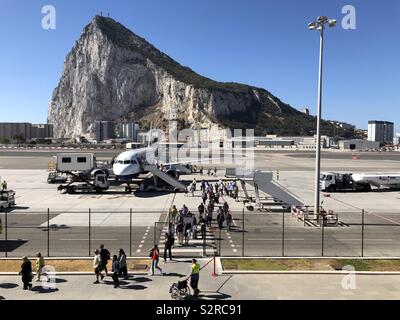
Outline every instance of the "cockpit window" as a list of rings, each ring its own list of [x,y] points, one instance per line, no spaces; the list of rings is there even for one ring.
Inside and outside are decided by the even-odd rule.
[[[126,160],[125,159],[124,164],[130,164],[130,160]]]
[[[133,160],[131,160],[132,165],[133,164],[137,164],[137,162],[134,158]]]

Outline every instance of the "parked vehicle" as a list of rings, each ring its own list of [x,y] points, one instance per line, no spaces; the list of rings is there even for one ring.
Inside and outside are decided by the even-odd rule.
[[[378,188],[386,187],[391,188],[400,188],[400,174],[396,173],[395,174],[381,173],[372,174],[362,173],[345,173],[327,172],[323,172],[320,177],[320,187],[322,191],[332,192],[337,191],[341,191],[352,190],[369,192],[372,188],[370,187],[374,186]]]

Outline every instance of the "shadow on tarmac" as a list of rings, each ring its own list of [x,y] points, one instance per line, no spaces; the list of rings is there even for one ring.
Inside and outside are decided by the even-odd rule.
[[[41,286],[36,286],[32,288],[31,291],[39,293],[53,293],[59,291],[59,289],[57,288],[48,288]]]
[[[1,283],[0,286],[0,288],[5,289],[12,289],[17,287],[20,285],[13,283]]]
[[[147,289],[147,287],[142,285],[132,284],[131,285],[123,286],[119,287],[122,289],[127,289],[138,290],[142,290]]]

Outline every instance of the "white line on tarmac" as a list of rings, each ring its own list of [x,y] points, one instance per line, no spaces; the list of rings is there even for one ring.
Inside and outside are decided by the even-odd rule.
[[[364,237],[364,241],[376,241],[391,242],[395,240],[391,239],[365,239]],[[343,241],[361,241],[361,239],[336,239],[334,240]]]
[[[89,241],[89,239],[58,239],[61,241]],[[117,241],[120,239],[90,239],[93,241]]]
[[[380,214],[373,213],[374,216],[375,214],[375,216],[388,221],[397,225],[400,225],[400,223],[397,222],[393,220],[379,215]]]
[[[256,239],[246,239],[249,241],[282,241],[282,239],[278,239],[276,238],[274,239],[270,238],[272,239],[264,238],[262,239],[260,238]],[[294,239],[288,239],[286,238],[283,240],[288,241],[303,241],[306,239],[298,239],[292,238]]]

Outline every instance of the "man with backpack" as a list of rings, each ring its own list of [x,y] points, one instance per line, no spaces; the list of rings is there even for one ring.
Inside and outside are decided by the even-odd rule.
[[[110,261],[111,255],[110,253],[106,248],[105,249],[103,244],[101,244],[100,247],[100,264],[99,268],[100,272],[104,270],[105,271],[105,275],[108,276],[107,266],[109,259]]]

